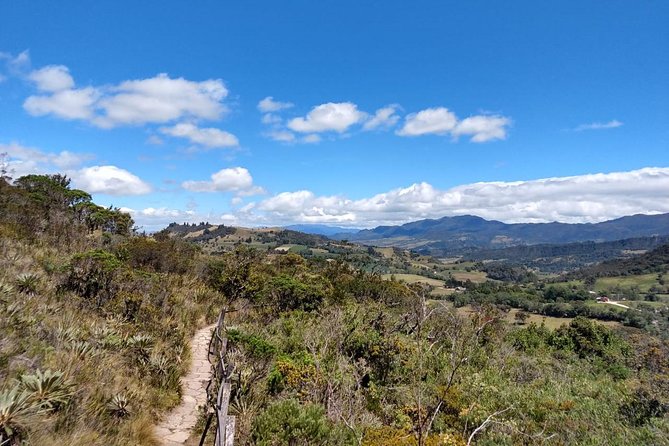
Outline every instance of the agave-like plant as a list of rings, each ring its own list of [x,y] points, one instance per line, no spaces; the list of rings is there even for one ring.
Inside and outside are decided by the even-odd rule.
[[[21,376],[20,382],[24,389],[30,393],[30,397],[40,408],[51,411],[55,411],[66,405],[69,401],[73,393],[72,389],[72,385],[67,382],[63,372],[50,370],[42,371],[38,369],[34,374],[25,374]]]
[[[76,341],[80,336],[80,330],[74,326],[67,327],[60,323],[56,330],[56,337],[60,342],[65,343],[71,343]]]
[[[87,341],[74,341],[76,342],[71,342],[67,344],[66,348],[70,351],[74,353],[78,358],[82,359],[88,356],[92,356],[97,354],[98,352],[93,345],[92,345]]]
[[[0,445],[10,445],[17,444],[26,432],[29,424],[34,421],[35,416],[39,411],[39,407],[31,398],[31,394],[18,385],[12,388],[0,391]]]
[[[118,393],[114,394],[107,405],[110,414],[115,417],[120,418],[125,418],[130,415],[131,411],[130,402],[130,398],[124,393]]]
[[[128,337],[126,340],[126,345],[134,352],[136,357],[140,364],[146,364],[149,360],[152,348],[153,341],[151,337],[147,335],[143,334],[138,334]]]
[[[33,295],[37,293],[40,283],[40,279],[38,275],[31,273],[25,273],[19,275],[16,280],[16,283],[18,290],[26,294]]]

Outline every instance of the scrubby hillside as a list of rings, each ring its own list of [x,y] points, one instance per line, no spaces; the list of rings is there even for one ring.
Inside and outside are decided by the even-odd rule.
[[[431,284],[399,282],[342,255],[337,258],[255,248],[239,239],[236,247],[218,256],[209,256],[184,236],[175,237],[169,230],[147,237],[132,234],[132,219],[117,210],[96,207],[85,192],[71,190],[66,178],[58,176],[37,176],[0,186],[0,436],[4,444],[155,445],[152,425],[179,400],[178,380],[188,361],[188,339],[197,328],[212,320],[220,307],[227,307],[228,363],[232,365],[230,413],[236,416],[235,445],[381,445],[618,444],[665,444],[669,434],[669,344],[644,330],[608,327],[579,316],[554,329],[543,323],[509,322],[505,312],[513,302],[540,303],[537,299],[551,299],[556,309],[567,299],[584,297],[579,290],[490,282],[482,275],[448,298],[431,294]],[[454,276],[474,271],[439,270],[428,259],[402,254],[401,262],[430,274]],[[378,261],[395,260],[396,252],[355,247]]]
[[[188,362],[188,339],[200,323],[213,318],[222,304],[221,296],[202,285],[196,272],[198,268],[197,249],[183,242],[131,236],[132,219],[121,211],[95,206],[86,192],[70,189],[68,180],[61,176],[29,176],[17,180],[14,186],[0,180],[0,444],[69,445],[154,445],[152,426],[165,410],[179,402],[179,378]]]

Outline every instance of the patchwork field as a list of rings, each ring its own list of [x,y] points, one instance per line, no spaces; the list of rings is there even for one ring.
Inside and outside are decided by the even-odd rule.
[[[532,323],[539,325],[543,322],[547,328],[554,329],[559,328],[562,324],[567,324],[574,318],[563,318],[539,315],[530,313],[525,323],[525,325]],[[517,313],[522,310],[513,308],[506,314],[505,319],[508,323],[517,324],[517,322],[515,318]],[[467,305],[457,309],[458,313],[465,316],[472,314],[474,310],[472,306]],[[619,322],[613,321],[602,321],[596,320],[597,323],[611,327],[617,327],[622,325]]]

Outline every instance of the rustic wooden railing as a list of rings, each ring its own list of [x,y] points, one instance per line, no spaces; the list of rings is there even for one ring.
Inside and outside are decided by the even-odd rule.
[[[209,345],[208,358],[212,368],[212,375],[207,386],[208,412],[204,430],[199,445],[204,446],[207,435],[212,421],[215,415],[217,423],[214,446],[234,446],[235,417],[227,414],[231,392],[230,376],[232,372],[232,365],[226,363],[227,341],[225,333],[225,309],[220,314]]]

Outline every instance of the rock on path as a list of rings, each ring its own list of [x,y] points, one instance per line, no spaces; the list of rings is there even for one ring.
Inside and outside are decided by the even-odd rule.
[[[215,324],[201,329],[194,336],[191,341],[192,362],[188,374],[181,378],[182,396],[182,403],[171,411],[160,424],[156,426],[155,431],[157,437],[163,446],[170,446],[183,445],[189,437],[198,417],[198,407],[206,404],[206,386],[210,377],[211,368],[208,359],[208,346]]]

